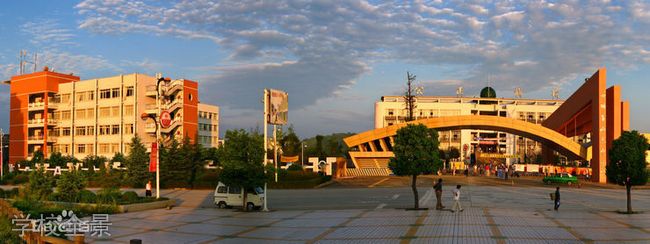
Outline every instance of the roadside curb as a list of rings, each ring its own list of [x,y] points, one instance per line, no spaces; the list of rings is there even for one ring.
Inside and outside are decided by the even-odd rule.
[[[325,182],[318,185],[313,188],[315,189],[322,188],[332,184],[336,182],[334,180],[330,180],[330,181]]]

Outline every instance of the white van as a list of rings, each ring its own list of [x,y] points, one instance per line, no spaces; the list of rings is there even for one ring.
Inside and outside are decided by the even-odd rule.
[[[227,186],[220,181],[214,193],[214,204],[221,208],[238,207],[242,207],[243,197],[243,190],[239,187],[231,187]],[[262,187],[256,187],[253,191],[249,191],[247,195],[247,202],[246,206],[247,210],[260,209],[263,205],[265,195]]]

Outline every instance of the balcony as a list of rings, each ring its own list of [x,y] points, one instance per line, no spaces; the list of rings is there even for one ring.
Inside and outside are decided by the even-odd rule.
[[[182,107],[182,99],[176,99],[170,104],[168,104],[167,108],[168,112],[172,113],[173,112],[178,109]]]
[[[147,85],[146,88],[145,95],[151,97],[156,97],[157,95],[156,85]]]
[[[181,125],[182,125],[183,122],[181,117],[176,117],[171,123],[169,127],[165,128],[164,128],[160,131],[164,133],[169,133],[177,127]]]
[[[43,110],[45,105],[45,103],[41,101],[42,102],[30,102],[28,105],[28,111],[34,111]]]
[[[44,125],[44,119],[40,118],[41,119],[32,119],[28,120],[28,127],[43,127]]]
[[[156,105],[157,104],[147,104],[145,107],[145,113],[150,114],[156,114],[158,113],[158,109]]]
[[[28,139],[28,144],[43,144],[44,138],[42,135],[38,135],[36,136],[29,136]]]

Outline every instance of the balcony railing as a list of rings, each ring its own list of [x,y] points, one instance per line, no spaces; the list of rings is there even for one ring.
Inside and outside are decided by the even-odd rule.
[[[28,108],[29,110],[38,109],[43,109],[45,104],[44,102],[30,102],[32,103],[28,103]]]

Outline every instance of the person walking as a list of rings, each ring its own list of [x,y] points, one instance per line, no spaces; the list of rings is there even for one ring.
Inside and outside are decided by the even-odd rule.
[[[152,195],[152,185],[150,179],[146,185],[146,187],[145,196],[147,197],[151,197]]]
[[[554,205],[554,210],[557,211],[558,211],[558,209],[560,205],[560,187],[557,187],[555,192]]]
[[[440,177],[437,182],[433,187],[436,195],[437,204],[436,205],[436,210],[441,210],[445,208],[442,204],[442,181],[443,181]]]
[[[460,211],[460,212],[464,211],[460,203],[460,191],[461,185],[457,185],[455,189],[451,192],[453,192],[454,204],[452,208],[452,212]]]

